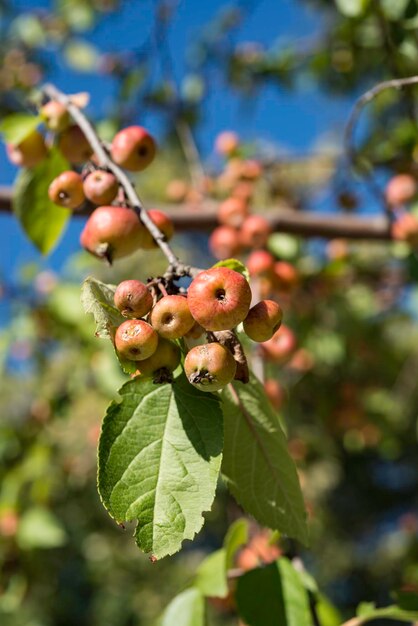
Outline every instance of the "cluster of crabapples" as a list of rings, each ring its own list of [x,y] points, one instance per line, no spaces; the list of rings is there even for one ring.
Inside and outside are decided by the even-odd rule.
[[[156,382],[166,382],[170,380],[173,371],[179,366],[181,358],[180,340],[184,338],[183,346],[187,346],[187,341],[206,335],[208,342],[194,346],[188,350],[184,360],[184,370],[190,383],[203,391],[217,391],[223,388],[235,378],[237,365],[233,355],[227,348],[216,340],[216,331],[231,330],[242,323],[244,331],[253,341],[262,342],[270,340],[279,329],[282,319],[282,310],[276,302],[264,299],[251,307],[252,294],[250,286],[244,275],[225,267],[216,267],[199,272],[192,281],[185,295],[180,293],[170,295],[163,293],[159,300],[156,296],[155,280],[148,286],[138,280],[127,280],[118,285],[114,297],[115,305],[126,319],[117,329],[114,338],[115,348],[122,359],[135,362],[138,369],[137,374],[143,377],[150,377]]]

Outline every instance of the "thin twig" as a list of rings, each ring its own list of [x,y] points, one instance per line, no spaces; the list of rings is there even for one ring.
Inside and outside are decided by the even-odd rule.
[[[127,199],[131,207],[136,213],[141,221],[150,233],[167,259],[169,264],[169,268],[167,274],[171,276],[194,275],[197,268],[191,268],[180,261],[166,240],[165,236],[152,220],[149,216],[136,192],[132,183],[122,168],[121,168],[113,162],[91,123],[81,110],[72,102],[71,98],[64,94],[51,84],[48,84],[43,87],[43,92],[49,99],[58,101],[65,106],[73,119],[81,129],[92,148],[96,156],[99,166],[107,169],[113,173],[124,190]]]

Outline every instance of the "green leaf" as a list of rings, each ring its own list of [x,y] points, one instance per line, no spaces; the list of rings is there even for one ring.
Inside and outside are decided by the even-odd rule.
[[[392,0],[381,0],[381,7],[383,12],[388,19],[396,21],[402,19],[411,0],[396,0],[395,2]]]
[[[45,548],[54,548],[59,547],[65,544],[67,540],[67,534],[57,518],[49,510],[39,507],[33,507],[26,512],[21,519],[18,530],[17,540],[19,545],[22,549]]]
[[[248,542],[249,536],[249,528],[248,521],[244,519],[239,519],[230,526],[226,535],[224,542],[224,547],[226,550],[226,568],[228,569],[234,567],[234,559],[237,551]]]
[[[413,591],[404,591],[400,590],[393,594],[393,595],[397,605],[401,608],[405,610],[412,611],[418,611],[418,593]]]
[[[229,269],[233,270],[241,274],[249,281],[249,274],[248,270],[244,264],[236,259],[232,258],[217,262],[213,267],[225,267]]]
[[[205,608],[204,599],[198,589],[191,588],[180,594],[171,601],[164,613],[161,619],[160,626],[205,626]]]
[[[83,282],[81,294],[81,300],[85,313],[91,313],[96,323],[96,336],[102,338],[109,338],[113,341],[116,329],[125,319],[120,312],[114,305],[114,294],[116,289],[116,285],[106,284],[92,277],[89,277]],[[115,349],[116,356],[122,368],[125,373],[135,373],[138,367],[136,363],[122,358]]]
[[[104,419],[99,446],[98,486],[104,505],[118,522],[138,520],[135,536],[139,548],[159,558],[178,552],[184,539],[192,539],[203,525],[203,512],[211,508],[220,467],[222,448],[222,414],[219,397],[194,389],[182,374],[172,385],[155,385],[151,381],[135,379],[126,383],[120,390],[121,401],[111,404]]]
[[[198,568],[194,585],[204,596],[211,597],[218,597],[222,598],[226,597],[228,593],[226,559],[226,550],[223,548],[214,552],[204,559]]]
[[[336,5],[339,11],[344,15],[348,17],[359,17],[364,14],[366,10],[370,0],[335,0]]]
[[[286,439],[277,417],[266,396],[263,387],[253,374],[248,385],[234,382],[224,390],[224,423],[225,433],[224,456],[222,471],[230,491],[247,512],[254,516],[261,524],[280,531],[307,544],[308,538],[305,509],[295,466],[287,450]]]
[[[111,284],[106,284],[92,277],[87,277],[83,283],[81,294],[81,300],[85,313],[89,313],[93,315],[96,325],[96,336],[103,338],[109,337],[113,338],[115,329],[124,321],[124,318],[114,304],[114,294],[116,290],[116,286]]]
[[[248,626],[311,626],[311,617],[310,613],[308,595],[301,583],[299,577],[288,560],[284,557],[264,568],[257,568],[245,574],[238,579],[236,598],[239,614]]]
[[[339,612],[335,606],[331,603],[327,597],[322,594],[318,594],[316,604],[316,612],[318,616],[319,622],[322,626],[340,626],[343,620]]]
[[[48,188],[50,184],[60,173],[69,168],[69,164],[56,149],[52,149],[47,157],[39,165],[32,169],[23,169],[18,175],[15,182],[15,191],[13,201],[13,210],[29,238],[42,254],[47,254],[55,247],[64,230],[71,215],[70,211],[56,205],[49,200],[48,193]]]
[[[41,122],[41,117],[23,113],[14,113],[4,118],[0,123],[0,132],[2,135],[5,142],[17,145],[19,144],[36,129]]]
[[[418,620],[418,610],[406,610],[396,605],[393,605],[381,608],[376,608],[375,604],[366,602],[360,604],[357,608],[357,615],[359,619],[359,624],[363,624],[376,619],[390,619],[408,622],[413,622]]]

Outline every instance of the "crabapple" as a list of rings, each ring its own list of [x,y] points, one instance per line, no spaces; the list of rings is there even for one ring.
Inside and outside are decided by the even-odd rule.
[[[237,149],[239,145],[239,137],[235,132],[231,131],[224,131],[218,135],[215,141],[215,149],[220,155],[225,156],[231,156]]]
[[[121,206],[104,206],[96,208],[89,218],[81,234],[80,241],[82,246],[88,251],[99,258],[106,258],[110,263],[115,259],[130,255],[136,250],[141,247],[144,235],[145,228],[134,211],[129,208]]]
[[[162,337],[159,337],[157,347],[154,353],[150,357],[140,362],[138,373],[144,377],[152,377],[156,383],[171,382],[172,378],[171,374],[177,367],[179,365],[181,356],[179,347],[171,341]]]
[[[418,245],[418,218],[412,214],[406,212],[398,216],[391,226],[391,233],[394,240],[407,241],[410,245],[414,246]]]
[[[106,205],[111,204],[116,197],[119,187],[118,181],[112,173],[102,170],[96,170],[87,175],[84,181],[84,191],[85,195],[93,204],[100,205]]]
[[[254,183],[251,181],[239,181],[234,187],[232,193],[232,197],[237,198],[246,202],[246,203],[250,202],[253,196],[254,192]]]
[[[278,410],[282,407],[285,397],[283,388],[277,380],[273,379],[267,379],[264,384],[264,387],[266,394],[270,401],[273,407]]]
[[[389,181],[386,187],[385,194],[387,203],[392,207],[402,205],[412,200],[417,192],[417,184],[413,176],[409,174],[399,174],[392,177]]]
[[[72,164],[82,164],[87,161],[92,157],[93,151],[89,143],[80,127],[76,125],[72,125],[61,132],[58,138],[58,147],[64,157]]]
[[[156,145],[154,139],[145,128],[138,126],[129,126],[116,134],[112,142],[111,149],[111,156],[114,162],[126,169],[132,171],[140,171],[146,168],[154,159],[156,152]]]
[[[240,273],[225,267],[215,267],[199,273],[189,286],[188,293],[188,301],[191,314],[200,325],[207,330],[214,331],[231,329],[243,321],[248,313],[251,301],[251,289],[246,279]]]
[[[259,342],[264,342],[269,340],[280,327],[282,321],[283,313],[279,304],[271,300],[262,300],[250,309],[248,314],[243,323],[245,333],[254,341]]]
[[[249,248],[263,248],[266,244],[271,231],[271,227],[268,221],[262,215],[251,215],[245,219],[241,227],[240,234],[240,240],[242,245]]]
[[[243,162],[241,168],[241,177],[245,179],[252,180],[256,180],[261,176],[262,172],[262,165],[258,161],[249,159]]]
[[[230,226],[219,226],[213,230],[208,242],[209,248],[214,257],[221,260],[236,256],[240,252],[241,248],[237,230],[236,230]]]
[[[85,197],[83,189],[83,180],[80,174],[71,170],[69,170],[62,173],[56,178],[51,183],[48,190],[48,195],[51,201],[60,206],[70,209],[76,209],[82,205],[85,200]]]
[[[256,276],[260,277],[265,276],[269,277],[272,276],[273,271],[275,263],[275,259],[270,253],[265,250],[253,250],[248,257],[246,265],[251,276]]]
[[[203,391],[217,391],[223,388],[233,380],[236,372],[236,363],[231,353],[225,347],[218,343],[214,342],[208,344],[200,345],[193,348],[187,353],[184,364],[185,372],[188,379],[191,384]]]
[[[133,318],[140,318],[146,315],[152,308],[153,300],[151,293],[145,284],[137,280],[125,280],[119,284],[115,292],[114,297],[115,306],[117,307],[124,317]]]
[[[274,277],[277,289],[290,290],[298,285],[299,279],[299,275],[297,271],[294,266],[289,263],[285,261],[277,261],[274,265]]]
[[[218,220],[221,224],[234,227],[240,227],[248,215],[248,205],[244,200],[232,196],[221,203],[218,208],[217,215]]]
[[[174,233],[174,227],[172,222],[170,218],[164,213],[158,210],[152,209],[148,211],[148,215],[159,229],[164,235],[167,241],[171,239]],[[158,245],[148,230],[144,228],[143,231],[143,235],[141,245],[140,247],[143,249],[150,249],[157,248]]]
[[[150,322],[159,335],[167,339],[177,339],[189,332],[194,325],[195,321],[191,315],[186,297],[179,295],[167,295],[160,299],[152,309],[150,317]]]
[[[189,185],[184,181],[180,179],[172,179],[168,184],[166,188],[166,197],[170,202],[179,203],[184,201],[189,191]]]
[[[135,361],[141,361],[147,359],[153,355],[157,348],[158,342],[158,335],[151,325],[142,320],[131,319],[123,322],[117,329],[115,336],[115,347],[120,356],[127,359]]]
[[[8,158],[13,164],[19,167],[33,168],[46,158],[48,151],[43,135],[39,131],[35,130],[18,144],[7,144],[6,147]]]
[[[274,334],[271,339],[261,344],[262,351],[267,359],[274,362],[281,363],[289,359],[296,348],[297,344],[295,334],[289,327],[283,325]]]
[[[66,107],[58,101],[52,100],[40,108],[40,114],[47,128],[55,132],[58,132],[62,131],[69,126],[71,118]]]

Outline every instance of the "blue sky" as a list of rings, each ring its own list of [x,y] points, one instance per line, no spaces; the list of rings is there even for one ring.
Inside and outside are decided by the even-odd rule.
[[[342,99],[332,99],[318,92],[313,84],[304,81],[294,93],[266,87],[249,105],[244,106],[242,100],[226,90],[223,84],[213,84],[205,100],[203,123],[199,129],[197,139],[203,154],[208,154],[218,131],[234,128],[246,140],[257,139],[273,142],[298,152],[306,152],[325,134],[333,133],[337,139],[350,108],[350,102]],[[238,41],[252,41],[267,45],[277,41],[313,38],[320,32],[322,27],[322,15],[298,0],[260,0],[236,35]],[[127,0],[119,12],[104,18],[93,30],[82,35],[105,52],[138,48],[146,39],[150,30],[153,0]],[[11,216],[0,215],[0,245],[2,249],[2,273],[15,274],[22,263],[37,262],[42,267],[60,268],[71,252],[78,250],[78,236],[82,226],[81,220],[74,220],[57,249],[48,259],[43,259],[26,239]],[[180,0],[178,10],[170,31],[169,42],[177,79],[180,81],[185,72],[185,51],[220,7],[226,4],[224,0]],[[52,50],[45,53],[52,68],[49,78],[65,91],[72,92],[87,90],[91,93],[90,113],[94,115],[106,111],[111,102],[115,86],[112,79],[98,75],[74,73]],[[0,150],[0,185],[11,184],[15,173],[14,168],[8,163],[1,145]],[[146,115],[142,118],[139,111],[138,121],[150,128],[157,137],[161,129],[156,118]],[[33,9],[48,6],[50,2],[33,0],[16,2],[16,6]]]

